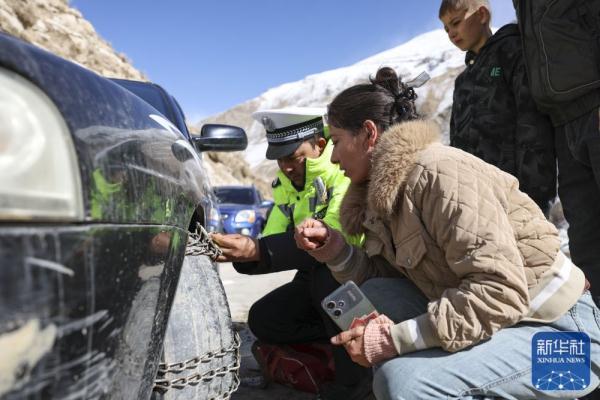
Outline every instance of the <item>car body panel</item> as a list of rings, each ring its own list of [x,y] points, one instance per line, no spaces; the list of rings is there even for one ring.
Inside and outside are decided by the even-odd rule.
[[[191,136],[187,128],[185,121],[185,117],[178,102],[159,85],[152,82],[146,82],[123,79],[111,78],[110,80],[125,88],[144,100],[157,110],[176,126],[183,135],[189,139]]]
[[[110,80],[115,83],[131,92],[145,101],[153,107],[169,120],[183,135],[191,141],[191,136],[185,122],[185,117],[178,102],[167,92],[160,85],[150,82],[145,82],[122,79],[111,78]],[[205,227],[208,232],[222,232],[223,230],[220,213],[216,205],[217,201],[213,195],[212,191],[207,191],[208,195],[203,198],[203,209],[206,210],[204,217]],[[180,158],[186,157],[188,150],[186,145],[182,148],[177,146],[173,149],[175,153]],[[184,156],[181,157],[177,150],[182,150]],[[197,155],[202,159],[202,152]]]
[[[124,88],[92,72],[28,44],[2,34],[0,42],[0,66],[14,71],[34,83],[48,95],[62,114],[72,134],[79,162],[86,219],[90,221],[109,223],[155,223],[184,227],[189,223],[188,210],[195,205],[201,204],[210,187],[205,171],[200,168],[199,157],[188,139],[172,123],[170,127],[164,122],[150,116],[158,114],[155,109]],[[176,158],[177,147],[187,149],[190,158],[182,162]],[[159,199],[171,199],[166,202]]]
[[[0,67],[13,71],[36,85],[54,102],[70,130],[78,159],[85,210],[85,219],[71,223],[48,221],[32,223],[15,220],[0,220],[0,399],[149,399],[160,358],[164,335],[184,256],[189,225],[199,208],[211,201],[212,189],[200,158],[188,138],[150,105],[122,87],[86,69],[0,32]]]
[[[0,227],[0,294],[0,353],[3,359],[0,368],[5,388],[0,383],[0,397],[8,399],[45,398],[148,398],[152,387],[170,306],[184,255],[186,231],[171,227],[142,225],[45,226]],[[1,333],[9,331],[17,337],[11,341]],[[122,268],[124,259],[128,268]]]

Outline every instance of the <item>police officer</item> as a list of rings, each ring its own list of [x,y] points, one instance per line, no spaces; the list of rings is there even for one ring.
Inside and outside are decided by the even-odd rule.
[[[265,127],[268,144],[266,159],[277,160],[279,170],[273,184],[274,207],[270,214],[261,238],[257,240],[246,236],[234,234],[213,234],[213,240],[224,250],[219,262],[231,262],[238,272],[246,274],[261,274],[294,269],[298,271],[292,281],[272,291],[252,305],[248,317],[248,323],[251,330],[259,340],[272,344],[286,344],[319,341],[326,341],[340,331],[320,307],[321,300],[340,285],[332,276],[326,265],[319,263],[305,252],[297,248],[293,236],[293,228],[309,217],[321,219],[335,229],[341,230],[339,215],[340,204],[350,182],[336,166],[330,162],[333,145],[326,139],[323,118],[325,109],[303,108],[288,108],[284,109],[258,111],[252,116]],[[336,347],[334,351],[336,381],[320,395],[324,398],[363,399],[370,391],[370,371],[353,363],[343,348]],[[348,238],[357,245],[361,238]]]

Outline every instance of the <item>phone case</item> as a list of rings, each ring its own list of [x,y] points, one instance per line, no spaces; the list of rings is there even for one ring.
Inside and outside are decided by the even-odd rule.
[[[353,281],[348,281],[326,297],[321,302],[322,307],[325,311],[340,328],[344,331],[349,329],[355,319],[362,319],[366,322],[373,317],[377,315],[376,309]]]

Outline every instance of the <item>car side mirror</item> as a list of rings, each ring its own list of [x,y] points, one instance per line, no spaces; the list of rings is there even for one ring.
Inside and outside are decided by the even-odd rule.
[[[192,141],[197,151],[201,152],[208,151],[224,152],[229,151],[242,151],[246,149],[248,142],[245,131],[241,128],[234,126],[218,124],[206,124],[202,126],[200,136],[192,136]]]

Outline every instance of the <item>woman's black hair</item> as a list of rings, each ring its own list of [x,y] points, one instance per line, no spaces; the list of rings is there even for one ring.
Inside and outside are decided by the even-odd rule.
[[[364,121],[372,120],[382,132],[392,124],[420,118],[416,111],[415,101],[417,96],[413,89],[402,82],[393,69],[389,67],[382,67],[377,72],[374,78],[370,78],[370,84],[359,84],[346,89],[337,95],[328,107],[327,119],[329,124],[336,127],[356,132],[363,126]]]

